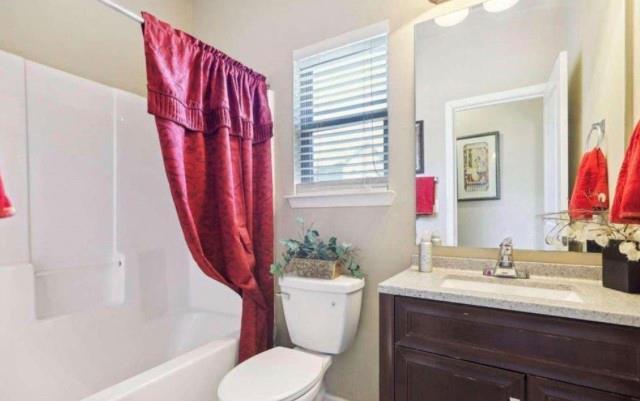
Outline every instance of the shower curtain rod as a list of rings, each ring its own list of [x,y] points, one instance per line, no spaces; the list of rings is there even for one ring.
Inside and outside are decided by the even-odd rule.
[[[144,22],[143,18],[135,13],[114,2],[110,0],[96,0],[99,2],[110,8],[141,24],[145,23]],[[266,88],[270,89],[270,85],[268,83]]]
[[[107,6],[117,11],[131,19],[137,22],[142,24],[144,21],[142,17],[129,10],[118,4],[110,0],[97,0]]]

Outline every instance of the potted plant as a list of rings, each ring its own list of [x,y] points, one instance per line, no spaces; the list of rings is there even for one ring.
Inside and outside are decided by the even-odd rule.
[[[299,238],[281,240],[280,242],[285,248],[282,257],[283,261],[279,261],[271,265],[271,272],[274,276],[281,277],[286,274],[325,279],[334,279],[340,275],[347,273],[358,278],[364,277],[359,265],[355,261],[357,251],[351,244],[339,243],[336,237],[330,237],[326,242],[320,238],[319,232],[311,227],[306,227],[303,219],[298,217],[297,221],[301,229],[301,234]]]
[[[606,224],[597,230],[595,238],[596,243],[603,247],[602,255],[603,259],[603,285],[608,288],[614,289],[630,293],[640,293],[640,252],[639,248],[640,234],[640,227],[633,225]]]
[[[566,216],[562,218],[553,218],[559,223],[552,231],[556,241],[564,238],[569,241],[577,241],[582,242],[593,241],[602,248],[603,286],[609,288],[630,293],[640,293],[640,226],[628,224],[614,224],[609,222],[606,213],[596,214],[589,220],[573,220]],[[548,244],[551,238],[547,236]]]

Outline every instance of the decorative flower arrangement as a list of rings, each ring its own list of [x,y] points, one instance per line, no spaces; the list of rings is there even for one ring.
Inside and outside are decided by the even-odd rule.
[[[287,267],[293,259],[310,259],[335,262],[340,265],[353,276],[357,278],[365,277],[356,261],[357,251],[351,244],[343,243],[338,243],[337,237],[330,237],[327,242],[321,239],[318,231],[311,226],[306,227],[303,219],[299,217],[296,220],[301,229],[301,233],[299,239],[289,239],[281,240],[280,243],[286,248],[282,255],[283,262],[277,262],[271,265],[271,274],[278,277],[282,277],[287,271]]]
[[[545,219],[554,221],[558,224],[546,235],[545,241],[550,245],[561,243],[563,238],[583,242],[588,240],[592,240],[602,247],[606,247],[619,243],[618,247],[621,254],[625,254],[629,261],[640,261],[640,251],[639,247],[640,239],[640,226],[628,224],[616,224],[608,222],[608,217],[606,213],[598,213],[594,214],[591,220],[572,220],[567,213],[554,214],[546,215]]]

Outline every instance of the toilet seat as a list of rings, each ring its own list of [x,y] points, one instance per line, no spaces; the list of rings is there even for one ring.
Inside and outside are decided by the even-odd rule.
[[[223,378],[218,388],[218,396],[221,401],[295,401],[309,392],[318,391],[325,372],[328,367],[328,361],[326,357],[298,350],[281,347],[277,347],[250,358],[233,369]]]

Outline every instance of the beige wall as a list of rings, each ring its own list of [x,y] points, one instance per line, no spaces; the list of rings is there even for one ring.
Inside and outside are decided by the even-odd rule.
[[[361,320],[356,342],[351,349],[336,358],[327,376],[329,391],[351,401],[373,401],[378,399],[378,304],[377,283],[406,268],[415,249],[414,153],[413,24],[431,17],[436,13],[425,0],[296,0],[245,0],[239,1],[211,0],[194,0],[194,34],[268,76],[270,84],[276,95],[275,169],[276,209],[276,238],[296,236],[295,218],[300,215],[317,227],[324,236],[331,234],[358,246],[361,251],[361,265],[368,275]],[[294,192],[293,178],[292,51],[386,19],[390,22],[389,46],[390,186],[398,195],[392,207],[312,209],[291,210],[284,197]],[[541,253],[518,251],[516,256],[521,260],[558,261],[562,263],[599,263],[597,256],[552,252]],[[440,248],[435,252],[440,255],[495,257],[495,250]],[[281,309],[278,305],[277,339],[280,344],[288,344],[288,336]],[[481,0],[454,0],[443,7],[449,9],[464,4],[478,4]]]
[[[352,401],[373,401],[378,399],[378,308],[377,283],[406,268],[414,247],[414,163],[412,157],[407,157],[413,150],[413,19],[429,6],[426,0],[296,0],[255,0],[229,1],[195,0],[194,5],[194,32],[200,37],[267,75],[276,98],[275,166],[276,180],[276,237],[282,238],[296,235],[295,216],[303,216],[325,235],[334,234],[340,239],[357,245],[361,250],[361,264],[367,275],[363,310],[356,342],[350,350],[336,358],[327,378],[330,392]],[[386,19],[390,20],[389,50],[390,158],[390,187],[398,194],[392,207],[347,208],[291,210],[283,197],[294,192],[293,181],[292,54],[294,50]],[[282,344],[287,344],[289,339],[280,312],[277,339]]]
[[[140,25],[101,4],[96,0],[0,0],[0,49],[22,56],[30,60],[72,73],[76,75],[146,96],[146,82],[143,50]],[[192,14],[192,0],[118,0],[119,3],[135,12],[142,10],[148,11],[182,28],[190,30]]]
[[[585,141],[591,125],[606,118],[606,140],[603,146],[607,155],[609,172],[610,194],[613,198],[618,173],[624,156],[625,138],[628,132],[627,121],[627,54],[626,9],[624,1],[605,1],[591,0],[586,7],[580,2],[572,3],[574,8],[572,13],[573,25],[570,30],[573,42],[569,50],[572,63],[570,67],[570,138],[571,182],[573,183],[578,164],[585,148]]]

